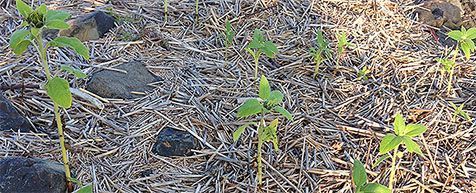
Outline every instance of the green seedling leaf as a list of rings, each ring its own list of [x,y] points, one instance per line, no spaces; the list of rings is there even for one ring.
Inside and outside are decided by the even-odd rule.
[[[70,18],[71,15],[67,12],[58,10],[48,10],[46,14],[46,21],[49,22],[47,21],[57,20],[64,21],[69,18]]]
[[[325,57],[329,57],[330,55],[329,44],[325,37],[324,36],[321,30],[318,30],[316,35],[316,42],[319,50],[327,56]]]
[[[233,138],[234,142],[237,142],[239,138],[245,130],[250,124],[251,123],[247,123],[247,124],[241,126],[236,130],[235,131],[233,134]]]
[[[269,83],[267,79],[263,74],[260,79],[260,80],[259,97],[263,100],[267,100],[270,96],[271,89]]]
[[[73,49],[76,53],[80,55],[87,60],[89,60],[89,50],[80,40],[75,37],[60,37],[62,36],[58,37],[48,43],[50,46],[59,47],[67,47]]]
[[[32,8],[21,0],[16,0],[16,7],[19,12],[23,17],[23,18],[27,18],[31,12],[33,12]]]
[[[337,46],[338,50],[338,54],[341,55],[344,53],[344,49],[348,46],[350,45],[350,44],[347,39],[347,35],[346,32],[343,32],[337,35],[338,39],[338,43]]]
[[[424,155],[423,154],[418,144],[411,139],[411,138],[407,136],[403,136],[403,142],[405,145],[407,149],[410,153],[416,153],[420,155]]]
[[[456,64],[455,61],[444,58],[445,59],[440,58],[435,60],[440,63],[444,65],[443,66],[442,70],[446,73],[450,73],[452,69],[453,69]]]
[[[18,44],[17,44],[15,48],[14,47],[13,51],[16,55],[20,55],[26,51],[31,42],[30,40],[23,40]]]
[[[471,52],[474,52],[475,48],[475,45],[473,41],[471,40],[466,40],[461,42],[460,46],[465,56],[466,60],[469,60],[470,58]]]
[[[70,108],[72,105],[72,97],[71,93],[69,89],[69,84],[66,80],[59,77],[55,77],[51,79],[50,79],[45,86],[48,95],[52,100],[52,101],[56,103],[61,107],[66,108]]]
[[[466,112],[462,110],[462,111],[459,112],[460,115],[467,121],[471,121],[472,120],[471,117],[466,113],[468,112]]]
[[[61,20],[51,20],[46,23],[47,28],[52,29],[67,29],[71,26],[65,22]]]
[[[352,172],[352,180],[356,187],[359,189],[364,186],[367,182],[367,176],[366,171],[364,166],[359,160],[355,159],[354,162]]]
[[[467,38],[471,40],[474,39],[476,39],[476,28],[469,28],[471,29],[467,30],[466,35],[467,33]]]
[[[263,128],[262,139],[263,141],[268,142],[272,142],[275,150],[276,152],[279,150],[279,146],[278,142],[277,133],[278,119],[276,118],[271,122],[269,126]]]
[[[271,92],[269,97],[267,101],[267,104],[271,106],[274,106],[282,103],[284,98],[283,94],[279,91],[277,90],[275,90]]]
[[[292,114],[283,107],[279,106],[275,106],[277,107],[274,107],[274,110],[282,115],[289,120],[293,120],[293,118]]]
[[[77,184],[79,186],[83,186],[81,182],[82,181],[80,181],[76,178],[71,177],[69,180],[75,184]]]
[[[259,49],[263,47],[264,37],[262,34],[261,30],[257,29],[254,30],[254,31],[252,40],[248,46],[248,48],[255,49]]]
[[[460,41],[462,39],[463,35],[463,33],[461,31],[457,30],[452,30],[454,31],[450,31],[448,34],[448,36],[457,41]]]
[[[21,42],[26,39],[26,37],[31,33],[27,30],[16,30],[12,35],[9,42],[9,45],[12,50],[16,48],[17,45]]]
[[[93,189],[92,184],[88,184],[88,185],[82,187],[73,193],[93,193]]]
[[[410,124],[405,127],[405,132],[404,134],[405,136],[414,137],[418,136],[426,131],[427,129],[424,125],[420,124]]]
[[[65,79],[55,76],[55,77],[49,80],[46,84],[45,89],[46,87],[46,92],[53,102],[57,103],[60,107],[66,108],[70,108],[73,102],[73,96],[72,98],[71,93],[69,90],[69,83]]]
[[[394,128],[394,130],[395,134],[400,136],[405,130],[405,120],[401,114],[400,113],[396,113],[398,114],[395,116],[394,124],[393,122]]]
[[[82,79],[87,77],[87,75],[85,73],[78,69],[71,67],[72,66],[61,65],[61,70],[65,71],[73,75],[78,78]]]
[[[40,33],[40,28],[37,28],[33,27],[29,29],[31,30],[30,31],[33,37],[38,37],[38,36]]]
[[[449,102],[452,107],[453,107],[454,111],[453,115],[453,119],[457,119],[456,118],[458,115],[462,117],[467,121],[471,121],[471,117],[463,110],[464,106],[464,103],[462,104],[458,107],[452,102]]]
[[[390,189],[385,186],[382,185],[377,183],[369,183],[367,184],[360,190],[364,193],[392,193]]]
[[[243,104],[242,104],[238,110],[237,116],[240,118],[249,117],[247,116],[255,115],[261,112],[263,108],[263,105],[256,99],[249,99]]]
[[[389,154],[385,154],[380,157],[372,164],[372,168],[374,168],[381,164],[383,161],[391,157],[390,156]]]
[[[226,20],[226,24],[225,25],[226,29],[225,34],[226,39],[225,43],[227,47],[231,46],[233,43],[234,31],[232,29],[231,24],[229,20]]]
[[[45,4],[42,4],[36,8],[37,11],[42,14],[46,14],[47,10],[47,8]]]
[[[262,50],[265,54],[267,56],[270,58],[274,58],[277,53],[278,53],[278,49],[276,45],[271,41],[265,41],[263,44]]]
[[[357,74],[359,78],[366,80],[368,80],[367,73],[368,75],[369,71],[367,67],[368,66],[364,66],[361,70],[359,70],[358,74]]]
[[[380,144],[379,150],[379,154],[382,155],[387,153],[394,149],[402,142],[402,138],[393,134],[387,134],[382,140]]]

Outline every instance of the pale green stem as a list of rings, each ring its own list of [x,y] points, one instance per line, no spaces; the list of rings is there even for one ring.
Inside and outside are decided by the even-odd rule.
[[[60,144],[61,148],[62,158],[64,166],[65,174],[68,184],[71,183],[71,174],[69,166],[69,162],[65,144],[64,134],[61,119],[61,117],[59,113],[59,107],[57,103],[53,101],[55,118],[57,123],[59,139],[60,139]],[[43,43],[42,37],[41,36],[41,32],[37,35],[36,39],[37,43],[37,48],[40,56],[41,62],[45,72],[48,82],[51,78],[51,74],[49,70],[49,66],[47,60],[46,48]]]
[[[255,74],[255,79],[259,78],[258,77],[258,68],[259,56],[260,55],[256,54],[257,56],[254,57],[255,67],[255,73],[254,76]]]
[[[452,86],[452,82],[454,70],[454,67],[456,64],[456,59],[457,55],[459,52],[458,48],[459,44],[457,44],[456,47],[457,51],[455,51],[455,52],[452,59],[454,63],[454,66],[451,67],[449,74],[449,77],[447,85],[447,94],[449,95],[451,92]]]
[[[51,79],[51,75],[48,64],[47,60],[46,49],[44,46],[43,41],[41,35],[41,31],[40,33],[36,38],[37,43],[37,47],[39,54],[41,62],[42,67],[44,68],[47,80]]]
[[[389,184],[388,186],[391,192],[392,192],[393,188],[394,181],[396,170],[396,164],[398,149],[399,145],[397,145],[397,146],[394,150],[394,152],[392,156],[391,171],[389,180]]]
[[[199,12],[198,13],[199,5],[199,0],[196,0],[195,3],[195,12],[197,20],[198,20]]]
[[[262,109],[261,112],[261,118],[260,122],[258,126],[258,145],[257,149],[258,153],[257,164],[258,170],[257,175],[258,181],[258,185],[261,185],[262,183],[262,147],[263,141],[261,136],[262,130],[265,126],[265,122],[264,119],[265,115],[264,113],[264,109]]]
[[[224,58],[225,62],[224,67],[228,66],[227,65],[227,52],[229,48],[229,46],[226,46],[226,50],[224,52]]]
[[[257,160],[257,164],[258,170],[257,175],[258,181],[258,185],[261,185],[262,183],[262,155],[261,151],[262,147],[262,142],[263,144],[261,137],[258,136],[258,145],[257,149],[258,153]],[[260,126],[258,128],[258,133],[260,133],[262,128],[260,123]]]

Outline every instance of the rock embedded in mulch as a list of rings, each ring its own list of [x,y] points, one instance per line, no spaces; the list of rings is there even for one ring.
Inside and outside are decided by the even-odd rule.
[[[0,158],[0,193],[66,193],[66,179],[62,164],[45,160],[33,158],[15,157]]]
[[[130,92],[144,92],[151,91],[153,88],[147,84],[163,80],[159,77],[158,77],[151,73],[143,63],[135,61],[132,62],[124,63],[120,65],[112,68],[124,71],[128,73],[110,70],[102,70],[97,72],[92,75],[87,85],[87,90],[96,94],[102,97],[109,98],[131,99],[140,96]]]
[[[461,4],[459,0],[452,0],[448,1],[440,0],[426,0],[422,2],[421,8],[416,9],[417,15],[418,13],[419,21],[428,25],[439,28],[445,26],[451,29],[459,29],[463,22],[462,18],[463,16],[463,10]]]
[[[0,92],[0,131],[16,131],[20,130],[22,132],[28,132],[33,129],[30,123],[26,118],[19,114],[17,110],[16,110],[11,102],[5,97],[4,97],[2,92]]]
[[[60,31],[60,35],[72,37],[76,37],[82,41],[92,40],[96,40],[103,37],[108,32],[115,27],[115,18],[107,14],[102,11],[95,11],[95,12],[82,16],[67,22],[72,26],[68,29]]]
[[[153,153],[159,155],[168,157],[173,156],[186,156],[192,154],[192,149],[197,149],[197,145],[198,145],[197,141],[194,136],[187,132],[167,127],[162,130],[158,135],[155,143],[152,150]]]

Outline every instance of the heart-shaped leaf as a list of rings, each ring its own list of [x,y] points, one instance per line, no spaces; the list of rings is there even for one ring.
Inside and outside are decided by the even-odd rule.
[[[70,108],[72,105],[72,97],[71,93],[69,89],[69,83],[64,79],[59,77],[55,77],[51,79],[50,79],[45,86],[48,95],[52,100],[52,101],[56,103],[61,107],[66,108]]]
[[[381,155],[385,154],[394,149],[401,143],[402,139],[400,136],[397,136],[393,134],[387,134],[382,140],[380,144],[379,150],[379,154]]]
[[[354,162],[352,172],[352,180],[357,188],[358,189],[363,186],[367,183],[367,174],[364,166],[359,160],[355,159]]]
[[[241,118],[257,114],[261,112],[263,108],[263,105],[256,99],[249,99],[246,101],[240,106],[238,110],[237,117]]]

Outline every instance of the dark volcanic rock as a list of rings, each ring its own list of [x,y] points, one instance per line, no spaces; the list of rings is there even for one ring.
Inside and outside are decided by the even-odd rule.
[[[62,164],[45,160],[19,157],[9,157],[0,159],[0,192],[3,193],[66,193],[66,179]]]
[[[3,96],[3,93],[0,92],[0,131],[10,131],[8,130],[14,131],[29,132],[32,128],[32,127],[27,119],[20,115],[8,99]]]
[[[165,128],[158,134],[156,142],[152,150],[153,153],[163,156],[183,156],[192,154],[191,150],[197,148],[197,142],[195,138],[189,133],[185,131],[182,131],[170,128]]]
[[[161,80],[150,72],[148,70],[143,63],[134,61],[134,62],[125,63],[113,68],[124,70],[127,74],[126,73],[108,70],[102,70],[92,75],[92,77],[88,83],[87,88],[90,91],[100,96],[108,98],[115,98],[128,99],[136,97],[136,95],[130,93],[134,91],[139,92],[144,92],[148,91],[152,89],[148,84]]]
[[[113,28],[115,27],[115,19],[111,16],[101,11],[95,11],[95,12],[82,16],[68,22],[72,26],[68,29],[60,31],[60,35],[65,36],[76,37],[82,41],[92,40],[96,40],[102,37]]]

